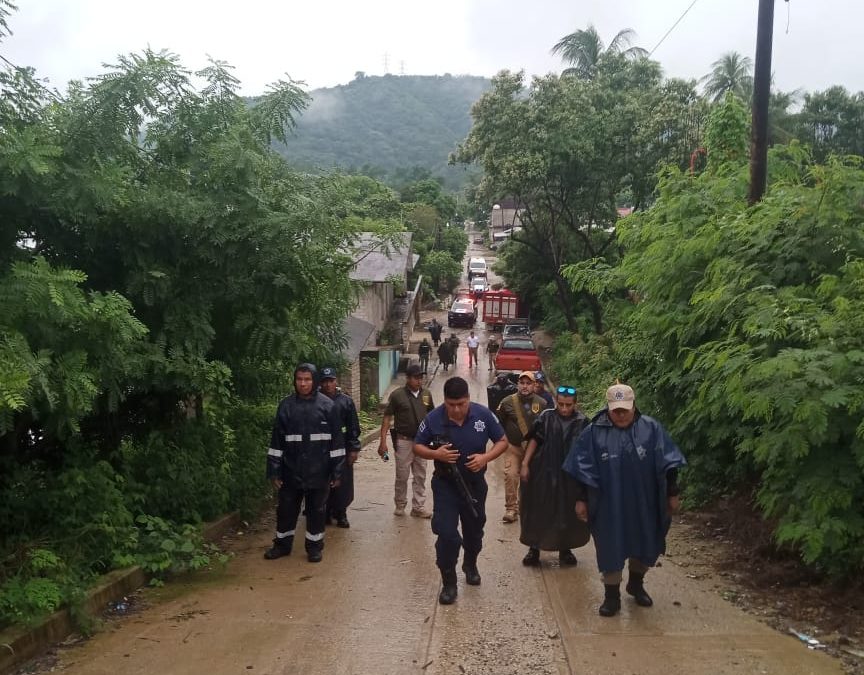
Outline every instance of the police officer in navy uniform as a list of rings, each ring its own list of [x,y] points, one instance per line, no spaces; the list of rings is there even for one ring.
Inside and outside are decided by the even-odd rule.
[[[442,574],[442,590],[438,597],[441,604],[452,604],[457,596],[456,566],[460,547],[464,549],[462,568],[470,585],[480,585],[481,579],[477,566],[477,558],[482,548],[483,530],[486,521],[485,504],[488,489],[485,478],[486,465],[501,455],[507,449],[507,440],[503,429],[495,416],[488,408],[470,401],[468,383],[460,377],[452,377],[444,383],[444,403],[428,414],[420,426],[415,441],[414,452],[419,456],[435,460],[435,472],[432,479],[432,489],[434,497],[432,530],[438,537],[436,543],[436,563]],[[458,483],[451,474],[452,469],[459,472],[469,493],[468,497],[460,491]],[[492,448],[487,451],[488,441],[493,441]],[[474,501],[475,517],[469,498]],[[462,528],[461,537],[459,529],[460,520]]]
[[[316,389],[317,370],[313,364],[303,363],[296,367],[294,374],[295,393],[282,400],[278,407],[268,454],[267,476],[278,490],[276,537],[271,548],[265,552],[265,559],[275,559],[291,553],[297,520],[304,500],[306,504],[306,536],[305,546],[309,562],[321,562],[324,542],[325,512],[329,490],[338,485],[345,462],[345,449],[338,413],[333,401]]]
[[[320,391],[334,402],[340,422],[340,428],[344,438],[346,453],[346,461],[339,485],[331,490],[328,500],[327,521],[334,520],[339,528],[349,528],[350,524],[347,518],[347,509],[354,500],[353,466],[361,451],[360,436],[361,431],[356,407],[352,398],[337,388],[337,371],[331,367],[326,367],[321,370],[320,383]]]

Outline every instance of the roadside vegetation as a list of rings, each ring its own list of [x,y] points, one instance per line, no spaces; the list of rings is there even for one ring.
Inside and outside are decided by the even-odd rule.
[[[776,93],[772,102],[769,190],[761,204],[747,206],[749,115],[741,96],[749,96],[749,63],[736,55],[720,58],[702,84],[664,78],[658,64],[626,48],[631,34],[624,32],[606,49],[595,32],[577,31],[555,48],[569,60],[567,72],[526,82],[522,74],[502,72],[473,109],[475,124],[452,160],[479,164],[485,172],[477,193],[490,204],[508,196],[521,205],[523,229],[502,249],[499,265],[508,283],[557,336],[553,361],[556,378],[578,385],[587,411],[599,409],[605,387],[617,378],[635,385],[641,409],[662,419],[685,450],[691,464],[685,474],[687,504],[700,505],[720,496],[749,499],[773,530],[775,548],[797,556],[813,570],[833,578],[852,578],[864,568],[864,329],[864,242],[861,225],[864,220],[864,98],[838,87],[804,96],[800,110],[792,111],[791,101],[802,96]],[[634,212],[621,220],[617,208]]]

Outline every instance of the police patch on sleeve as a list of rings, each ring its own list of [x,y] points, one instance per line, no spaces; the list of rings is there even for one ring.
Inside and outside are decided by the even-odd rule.
[[[424,419],[418,428],[418,433],[423,433],[421,432],[425,431],[426,427],[425,419]]]
[[[474,424],[474,428],[476,432],[481,433],[479,432],[484,432],[486,428],[486,423],[482,420],[477,420]]]

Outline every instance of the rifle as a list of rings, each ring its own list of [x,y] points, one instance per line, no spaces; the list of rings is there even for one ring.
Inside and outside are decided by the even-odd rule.
[[[436,467],[443,475],[452,478],[460,495],[464,500],[468,506],[470,513],[476,519],[480,517],[477,509],[478,503],[472,494],[461,472],[456,464],[453,464],[437,461],[435,463]],[[436,434],[428,446],[433,450],[450,443],[450,440]]]

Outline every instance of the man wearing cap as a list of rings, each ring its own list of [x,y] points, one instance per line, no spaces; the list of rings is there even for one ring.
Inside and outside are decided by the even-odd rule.
[[[600,616],[608,617],[617,614],[621,608],[620,586],[624,564],[628,562],[629,576],[626,590],[640,607],[650,607],[654,602],[644,589],[644,575],[665,551],[665,538],[671,523],[671,515],[679,506],[677,469],[687,464],[682,453],[659,422],[639,412],[632,387],[624,384],[616,384],[608,388],[606,395],[607,407],[599,412],[573,445],[563,465],[564,470],[583,484],[584,492],[575,507],[578,518],[588,523],[595,543],[598,565],[604,585],[605,598],[599,609]]]
[[[495,364],[495,359],[500,349],[500,344],[494,334],[492,334],[487,341],[485,350],[488,357],[488,371],[493,371]]]
[[[502,520],[507,523],[517,522],[519,511],[519,488],[521,468],[527,442],[526,438],[536,419],[546,407],[546,401],[533,393],[535,376],[533,371],[525,371],[520,374],[517,384],[517,392],[504,398],[499,405],[497,411],[498,418],[503,426],[508,440],[508,447],[504,456],[505,488],[505,513]]]
[[[481,579],[477,566],[477,558],[482,548],[483,530],[486,521],[485,504],[488,489],[485,478],[486,465],[504,452],[507,444],[502,427],[488,408],[470,401],[468,384],[462,377],[451,377],[444,384],[444,403],[427,415],[419,428],[414,449],[419,456],[435,460],[435,472],[432,480],[433,502],[432,531],[436,536],[436,563],[442,575],[442,589],[439,595],[439,604],[452,604],[457,598],[457,580],[455,567],[458,560],[460,546],[463,550],[463,570],[468,585],[480,585]],[[490,441],[494,444],[487,450]]]
[[[361,448],[359,439],[361,431],[356,407],[352,398],[341,391],[337,386],[337,371],[331,367],[326,367],[321,370],[320,391],[333,401],[340,423],[340,429],[343,435],[346,449],[346,461],[339,485],[332,489],[328,498],[327,521],[334,520],[339,528],[349,528],[350,524],[347,518],[347,509],[353,501],[354,497],[353,465],[357,460]]]
[[[276,559],[291,553],[301,504],[305,501],[306,511],[305,548],[309,562],[320,562],[322,558],[327,499],[330,489],[338,485],[345,463],[345,450],[340,422],[333,401],[315,389],[317,370],[313,364],[304,363],[297,366],[294,375],[295,393],[282,400],[278,407],[268,452],[267,475],[278,492],[276,535],[272,547],[265,552],[265,559]]]
[[[435,408],[430,391],[422,387],[422,371],[418,365],[412,364],[406,370],[406,385],[395,390],[390,395],[382,421],[378,454],[383,458],[387,450],[386,437],[392,423],[395,428],[396,435],[394,448],[396,471],[394,493],[395,510],[393,515],[404,516],[407,503],[407,487],[409,476],[413,474],[413,490],[411,516],[430,519],[431,513],[425,510],[425,495],[426,459],[414,454],[414,439],[421,422],[429,412]]]
[[[546,388],[546,384],[547,382],[544,373],[541,371],[536,371],[535,374],[534,393],[542,398],[546,401],[547,408],[553,409],[557,406],[555,400],[551,394]]]
[[[557,390],[555,409],[544,410],[536,420],[529,434],[527,447],[521,470],[520,509],[520,541],[530,548],[522,561],[527,567],[540,565],[540,550],[557,551],[560,565],[576,565],[577,561],[571,549],[583,546],[589,542],[590,534],[587,525],[578,518],[574,510],[577,498],[584,498],[581,484],[561,469],[562,465],[573,442],[589,422],[578,408],[575,386],[560,386]]]

